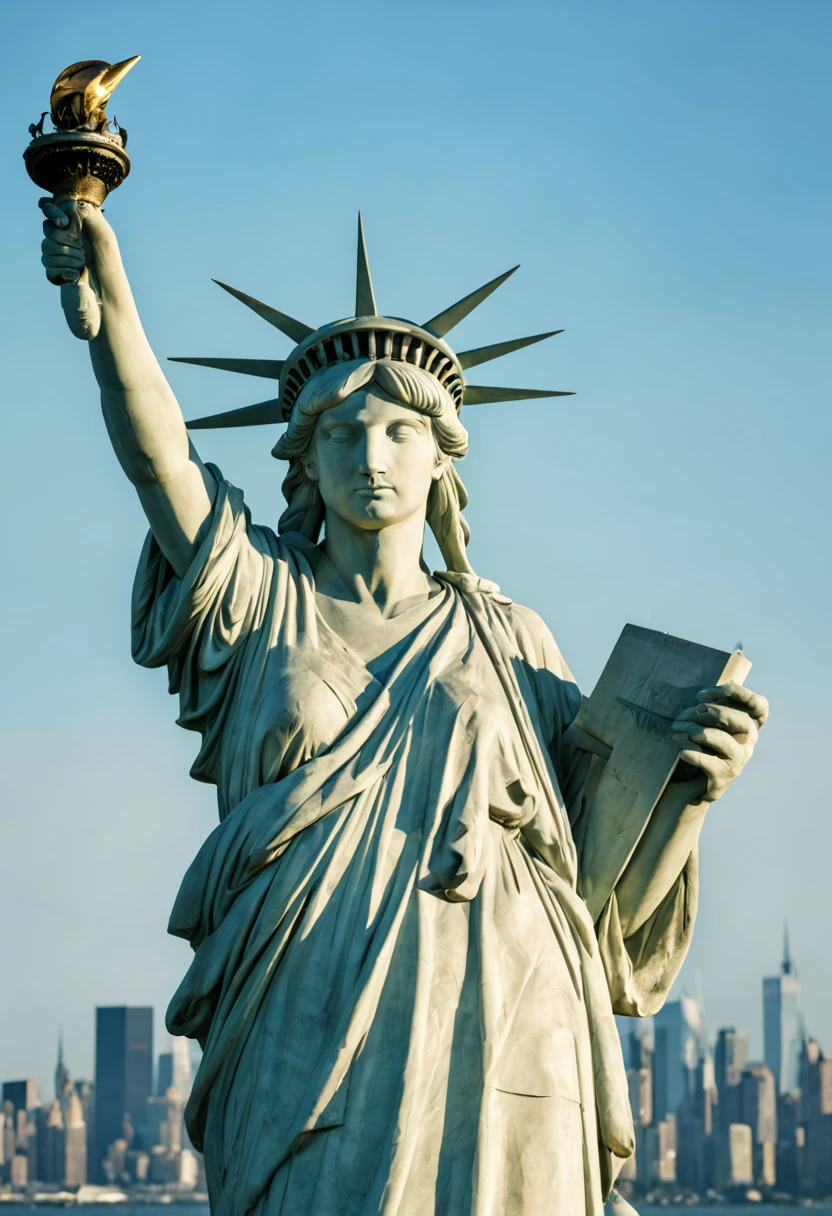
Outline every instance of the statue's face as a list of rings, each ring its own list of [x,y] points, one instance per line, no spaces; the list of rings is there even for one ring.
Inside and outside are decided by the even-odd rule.
[[[445,463],[437,449],[429,418],[393,400],[374,385],[356,392],[339,405],[323,412],[318,419],[309,454],[305,462],[307,474],[316,481],[327,512],[334,512],[350,524],[364,530],[377,530],[401,522],[417,513],[424,515],[431,482],[440,475]]]

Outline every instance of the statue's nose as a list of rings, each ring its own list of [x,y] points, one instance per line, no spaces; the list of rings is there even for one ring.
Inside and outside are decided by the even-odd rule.
[[[375,427],[367,430],[365,437],[363,456],[360,471],[363,475],[371,477],[385,473],[387,468],[387,461],[385,451],[384,433],[376,433]]]

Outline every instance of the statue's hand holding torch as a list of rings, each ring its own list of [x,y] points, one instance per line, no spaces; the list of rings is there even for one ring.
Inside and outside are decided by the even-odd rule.
[[[96,272],[96,254],[105,250],[108,240],[115,243],[114,233],[99,209],[93,204],[64,199],[42,198],[39,204],[44,215],[42,250],[42,260],[48,281],[61,287],[61,302],[71,333],[84,341],[97,337],[101,324],[101,305]]]

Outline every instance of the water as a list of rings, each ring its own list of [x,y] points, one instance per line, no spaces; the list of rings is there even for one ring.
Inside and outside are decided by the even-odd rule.
[[[709,1204],[701,1206],[679,1205],[660,1206],[650,1205],[636,1205],[639,1216],[682,1216],[701,1211],[713,1216],[738,1216],[739,1212],[753,1213],[757,1216],[782,1216],[789,1211],[798,1212],[809,1211],[818,1216],[832,1216],[832,1203],[822,1202],[808,1208],[794,1206],[751,1203],[743,1205],[715,1206]],[[195,1202],[173,1203],[160,1204],[130,1203],[129,1216],[210,1216],[208,1205]],[[0,1202],[0,1213],[38,1210],[47,1212],[55,1212],[58,1208],[52,1205]],[[92,1216],[114,1216],[114,1211],[123,1210],[123,1205],[103,1204],[82,1204],[79,1210]]]
[[[783,1216],[788,1212],[811,1212],[815,1214],[832,1214],[832,1203],[817,1203],[810,1208],[804,1208],[797,1205],[772,1205],[752,1202],[741,1205],[715,1206],[709,1204],[696,1206],[682,1205],[657,1206],[653,1205],[635,1204],[639,1216],[680,1216],[684,1213],[705,1212],[712,1216],[738,1216],[739,1212],[753,1213],[757,1216]]]

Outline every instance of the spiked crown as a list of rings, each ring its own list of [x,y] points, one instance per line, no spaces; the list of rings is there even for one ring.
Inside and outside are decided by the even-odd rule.
[[[221,286],[297,344],[286,360],[209,357],[171,357],[175,361],[278,380],[278,397],[242,408],[192,420],[186,425],[193,430],[287,422],[303,385],[320,369],[341,361],[384,358],[417,366],[437,379],[454,401],[458,414],[462,405],[572,395],[568,392],[469,385],[465,378],[466,370],[564,331],[557,330],[477,348],[456,354],[444,339],[446,335],[517,270],[517,266],[492,280],[421,325],[399,318],[378,315],[362,221],[359,213],[355,316],[313,328],[234,288],[215,280]]]

